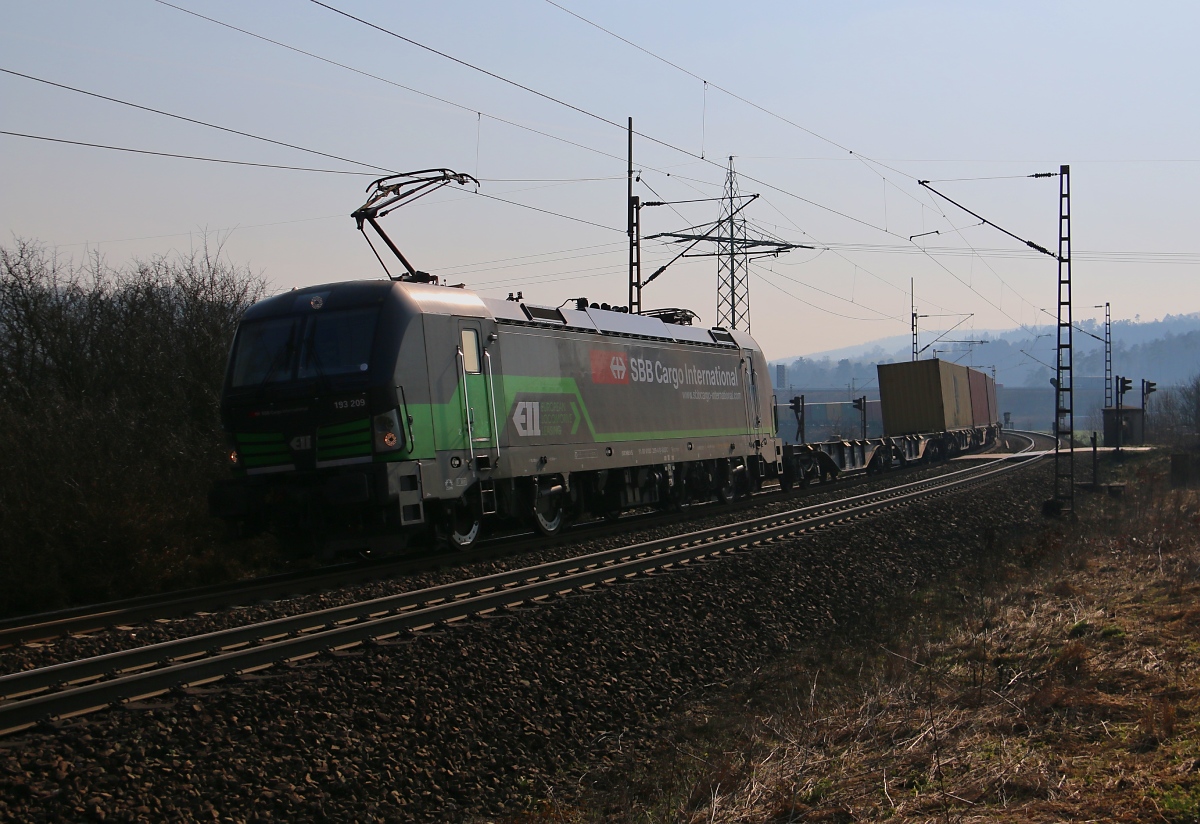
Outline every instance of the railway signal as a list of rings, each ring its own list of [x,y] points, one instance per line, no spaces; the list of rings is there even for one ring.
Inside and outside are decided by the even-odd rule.
[[[797,442],[802,444],[806,443],[805,436],[805,395],[794,396],[789,406],[797,418]]]
[[[1123,409],[1125,393],[1132,390],[1132,383],[1131,379],[1121,376],[1117,376],[1116,383],[1116,406],[1117,426],[1116,453],[1118,457],[1120,456],[1125,424]]]
[[[1141,379],[1141,407],[1143,411],[1143,436],[1146,426],[1146,414],[1147,397],[1156,391],[1156,382]]]
[[[864,441],[867,436],[866,395],[852,400],[853,407],[860,412],[861,424],[861,436]]]

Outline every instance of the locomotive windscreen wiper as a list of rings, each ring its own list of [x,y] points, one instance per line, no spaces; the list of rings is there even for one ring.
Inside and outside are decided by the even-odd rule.
[[[307,335],[305,340],[297,370],[297,377],[305,377],[301,373],[307,371],[310,361],[317,381],[318,393],[326,395],[330,393],[326,375],[314,341],[317,323],[310,321]]]
[[[295,331],[294,326],[289,332],[288,340],[284,347],[278,351],[270,363],[262,379],[257,386],[255,390],[255,398],[260,398],[272,376],[285,364],[291,363],[291,354],[294,349],[294,335]]]
[[[431,282],[436,279],[426,273],[416,271],[376,221],[394,210],[451,183],[479,185],[479,181],[471,175],[441,168],[423,170],[382,177],[372,182],[366,190],[370,193],[366,202],[351,214],[375,255],[391,280]],[[399,277],[393,276],[375,248],[365,230],[364,223],[369,223],[406,270],[408,274]]]
[[[255,387],[259,392],[276,377],[280,370],[289,366],[295,343],[296,326],[294,319],[273,319],[245,324],[239,332],[232,357],[232,368],[230,378],[231,388]]]

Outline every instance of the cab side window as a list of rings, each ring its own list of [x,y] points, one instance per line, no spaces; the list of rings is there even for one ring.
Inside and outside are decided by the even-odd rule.
[[[482,373],[478,334],[476,329],[464,328],[461,332],[461,348],[463,353],[465,372],[469,374],[478,374]]]

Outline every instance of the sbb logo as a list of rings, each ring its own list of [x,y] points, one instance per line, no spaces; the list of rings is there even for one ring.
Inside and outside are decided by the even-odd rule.
[[[593,384],[629,384],[629,370],[627,356],[623,353],[610,350],[590,350],[590,363]]]
[[[610,361],[610,370],[612,375],[617,381],[621,381],[625,376],[627,371],[623,356],[614,353]]]

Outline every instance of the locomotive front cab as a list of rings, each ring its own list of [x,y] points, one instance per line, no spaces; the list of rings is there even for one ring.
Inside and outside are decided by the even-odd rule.
[[[246,533],[273,530],[287,547],[303,554],[319,545],[330,552],[338,549],[324,540],[335,533],[369,549],[401,525],[424,521],[414,454],[416,447],[405,384],[422,393],[423,368],[407,375],[399,353],[414,314],[389,282],[364,282],[307,288],[279,295],[252,306],[240,323],[230,355],[222,400],[222,420],[230,439],[232,477],[216,485],[210,495],[210,511]]]

